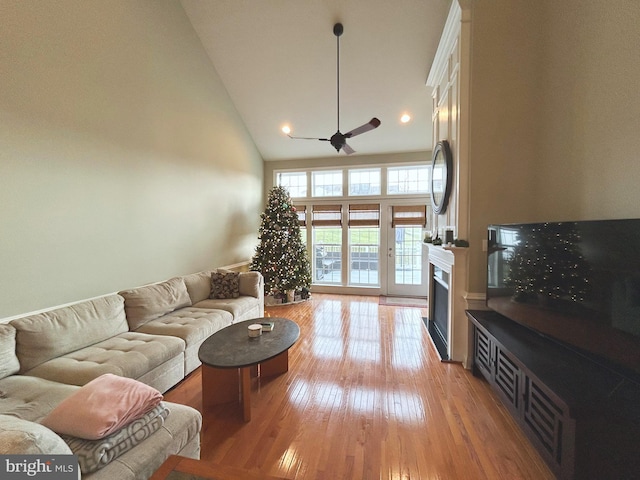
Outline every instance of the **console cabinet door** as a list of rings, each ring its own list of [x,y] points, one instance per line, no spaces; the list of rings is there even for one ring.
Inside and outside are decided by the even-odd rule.
[[[524,380],[524,397],[523,420],[530,437],[538,444],[542,453],[547,455],[549,461],[556,466],[557,471],[561,472],[563,478],[572,478],[574,461],[573,431],[575,427],[574,421],[570,418],[567,406],[542,384],[535,379],[527,375]]]
[[[493,361],[494,355],[493,353],[494,345],[489,335],[482,329],[476,326],[474,328],[475,335],[474,348],[474,365],[481,374],[491,383],[493,382]]]
[[[509,354],[500,348],[496,348],[495,373],[495,384],[499,391],[506,406],[511,409],[515,416],[520,415],[521,397],[521,383],[523,376],[522,371]]]

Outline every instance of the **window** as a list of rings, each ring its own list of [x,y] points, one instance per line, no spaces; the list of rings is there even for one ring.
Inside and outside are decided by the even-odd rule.
[[[431,171],[430,161],[425,160],[408,163],[344,165],[308,167],[293,166],[287,170],[274,170],[273,183],[287,189],[297,210],[301,232],[311,260],[313,284],[331,287],[382,288],[392,277],[396,279],[396,285],[415,285],[421,281],[421,254],[423,230],[429,228],[432,211],[429,198]],[[393,224],[397,255],[387,256],[386,249],[393,250],[394,238],[390,229]],[[394,259],[396,271],[392,271]]]
[[[292,198],[310,198],[379,196],[418,195],[428,195],[430,190],[431,167],[426,160],[421,163],[409,164],[394,166],[366,166],[355,168],[339,167],[329,170],[311,168],[303,171],[275,171],[274,184],[286,188]],[[383,184],[386,191],[382,191]]]
[[[312,222],[313,274],[314,282],[340,284],[342,281],[341,271],[342,253],[342,205],[337,204],[335,205],[313,205],[312,210]]]
[[[313,197],[322,197],[341,196],[343,195],[342,180],[342,171],[312,171],[312,193]]]
[[[420,285],[422,282],[422,229],[426,224],[426,215],[427,209],[426,205],[409,205],[405,206],[392,206],[392,226],[395,230],[395,281],[396,285]]]
[[[380,204],[349,204],[349,285],[379,285],[380,216]]]
[[[381,172],[380,168],[370,168],[366,169],[357,169],[349,170],[348,174],[349,182],[349,196],[367,195],[380,195],[381,191]]]
[[[389,167],[387,170],[387,193],[391,195],[402,194],[425,194],[429,193],[429,176],[430,166],[404,166],[402,167]]]
[[[306,205],[294,205],[298,218],[299,224],[301,229],[306,227],[307,222],[306,221]]]
[[[307,226],[306,215],[306,205],[294,205],[298,218],[300,228],[300,232],[303,244],[306,245],[307,241],[306,226]]]
[[[277,174],[276,185],[286,188],[291,197],[307,197],[307,172],[281,172]]]

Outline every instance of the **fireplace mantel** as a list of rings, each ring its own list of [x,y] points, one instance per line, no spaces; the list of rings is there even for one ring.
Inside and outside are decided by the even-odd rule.
[[[448,356],[450,361],[461,362],[466,368],[470,368],[471,357],[469,352],[470,344],[469,336],[470,332],[465,312],[468,308],[466,298],[466,287],[468,272],[468,248],[460,247],[436,246],[428,244],[428,256],[429,268],[428,275],[429,283],[428,308],[429,316],[433,316],[433,308],[432,297],[434,285],[433,275],[436,266],[449,275],[448,304]]]

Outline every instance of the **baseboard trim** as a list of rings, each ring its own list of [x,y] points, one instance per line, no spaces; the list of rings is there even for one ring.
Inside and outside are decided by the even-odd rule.
[[[486,303],[486,293],[471,292],[467,292],[465,296],[466,303],[469,310],[488,310]]]

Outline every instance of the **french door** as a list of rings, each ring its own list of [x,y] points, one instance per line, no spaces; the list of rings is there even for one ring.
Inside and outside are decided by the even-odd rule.
[[[391,206],[389,210],[391,221],[387,223],[388,227],[387,232],[387,295],[423,297],[427,296],[427,260],[423,243],[424,233],[423,229],[426,212],[424,205],[417,205],[413,206]]]

